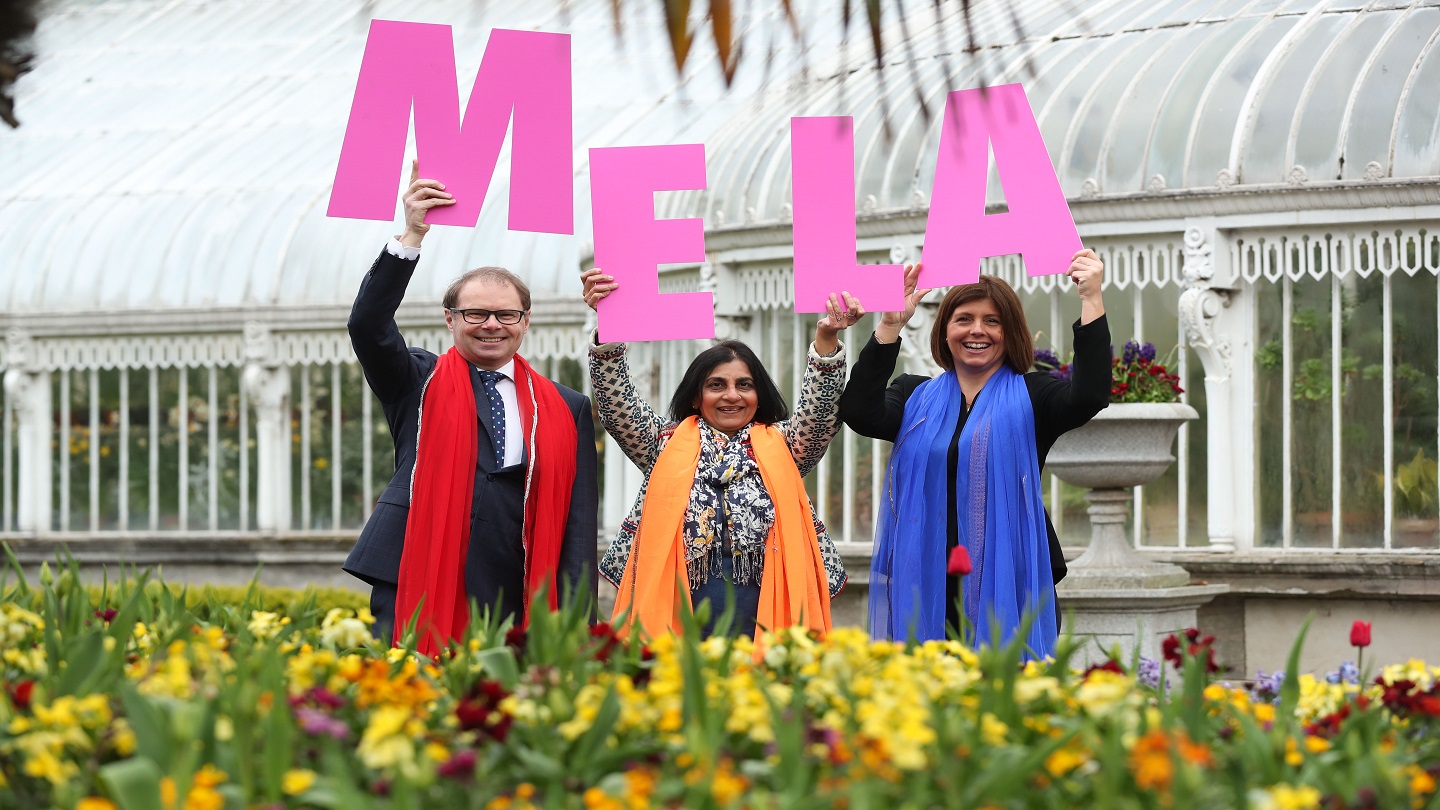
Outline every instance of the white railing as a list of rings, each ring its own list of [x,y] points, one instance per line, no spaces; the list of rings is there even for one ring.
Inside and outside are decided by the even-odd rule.
[[[1395,482],[1439,456],[1440,322],[1440,223],[1411,222],[1392,227],[1249,229],[1227,231],[1225,243],[1235,296],[1250,297],[1256,314],[1234,343],[1257,347],[1233,358],[1246,371],[1235,379],[1255,388],[1257,451],[1236,453],[1237,464],[1256,464],[1258,545],[1282,548],[1437,548],[1433,536],[1417,535],[1412,510],[1440,502],[1440,485],[1425,477],[1427,492],[1401,496]],[[43,376],[50,419],[49,521],[22,528],[22,488],[38,484],[22,461],[29,437],[18,429],[26,402],[6,386],[0,440],[0,515],[4,530],[68,534],[261,532],[261,414],[241,372],[256,361],[253,344],[238,330],[231,334],[32,338],[25,347],[0,346],[0,365],[21,365]],[[283,371],[290,423],[282,427],[287,487],[277,529],[288,534],[355,532],[390,473],[389,433],[338,326],[328,329],[273,327],[265,360]],[[749,341],[793,403],[815,317],[793,314],[787,269],[770,262],[726,268],[718,283],[711,267],[667,272],[662,290],[720,289],[721,334]],[[1185,248],[1179,232],[1087,240],[1107,262],[1106,301],[1116,351],[1126,339],[1152,340],[1164,352],[1184,340],[1176,303],[1184,283]],[[1203,548],[1207,545],[1205,460],[1218,437],[1206,436],[1203,369],[1187,349],[1175,361],[1202,422],[1182,428],[1170,477],[1137,492],[1133,539],[1141,546]],[[890,445],[842,431],[808,482],[819,514],[839,541],[870,540]],[[1006,278],[1019,291],[1040,345],[1066,352],[1076,303],[1062,276],[1029,278],[1014,257],[988,260],[985,269]],[[531,330],[524,353],[582,389],[585,330],[572,313]],[[702,341],[636,345],[632,362],[653,403],[662,410]],[[1067,544],[1084,543],[1089,531],[1082,501],[1052,477],[1047,502]],[[608,460],[604,522],[614,525],[627,509],[639,481],[627,463]],[[931,374],[923,316],[917,316],[902,370]],[[450,342],[443,328],[406,329],[410,342],[439,352]],[[872,325],[866,321],[848,335],[852,364]]]
[[[1278,298],[1278,318],[1256,362],[1278,380],[1279,395],[1261,399],[1260,406],[1279,405],[1279,492],[1262,489],[1261,499],[1278,500],[1279,524],[1270,526],[1269,543],[1284,548],[1437,548],[1435,504],[1440,502],[1440,487],[1433,474],[1435,458],[1440,458],[1440,432],[1436,425],[1440,338],[1421,336],[1440,334],[1440,284],[1440,221],[1398,224],[1248,232],[1232,240],[1231,263],[1260,300]],[[1397,488],[1397,470],[1405,469],[1403,488]],[[1405,458],[1397,458],[1397,443],[1405,445]],[[1405,503],[1397,503],[1397,491],[1405,494]],[[1379,386],[1379,402],[1370,389]]]

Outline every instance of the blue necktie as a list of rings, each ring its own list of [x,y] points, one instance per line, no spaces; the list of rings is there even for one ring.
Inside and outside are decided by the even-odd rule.
[[[494,443],[496,464],[498,468],[504,466],[505,448],[505,411],[504,404],[497,386],[499,380],[505,378],[504,374],[498,371],[486,370],[478,370],[491,407],[491,422],[494,432]]]

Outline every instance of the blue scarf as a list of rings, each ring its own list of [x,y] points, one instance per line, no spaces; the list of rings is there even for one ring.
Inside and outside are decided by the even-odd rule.
[[[1003,364],[986,383],[959,438],[956,486],[959,540],[970,553],[974,570],[962,580],[963,608],[974,637],[965,640],[971,644],[1002,644],[1015,637],[1023,616],[1034,616],[1026,639],[1030,657],[1042,658],[1053,654],[1057,634],[1046,522],[1041,495],[1032,406],[1023,376]],[[870,628],[874,638],[928,640],[945,638],[947,547],[946,495],[948,446],[960,413],[962,396],[956,374],[948,373],[918,385],[906,403],[900,432],[889,462],[872,566],[869,599]],[[1000,638],[993,638],[992,623],[998,623]]]

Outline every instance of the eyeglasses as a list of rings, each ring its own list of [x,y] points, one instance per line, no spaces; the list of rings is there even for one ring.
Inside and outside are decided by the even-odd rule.
[[[526,314],[528,310],[499,310],[450,308],[448,311],[453,314],[462,317],[465,322],[471,324],[485,324],[493,314],[498,323],[505,325],[513,325],[519,323]]]

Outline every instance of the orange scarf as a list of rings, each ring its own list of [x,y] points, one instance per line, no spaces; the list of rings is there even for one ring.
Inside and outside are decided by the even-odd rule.
[[[422,395],[421,416],[406,533],[398,579],[394,640],[399,641],[418,607],[417,649],[432,656],[464,632],[471,615],[464,574],[471,536],[471,515],[479,429],[469,365],[453,347],[440,357]],[[525,555],[525,612],[521,624],[528,624],[532,597],[544,587],[552,609],[558,602],[556,575],[576,471],[577,429],[570,409],[553,383],[535,372],[519,354],[514,356],[515,382],[527,459],[522,536]]]
[[[621,633],[627,634],[637,623],[643,634],[652,638],[665,631],[680,633],[680,604],[689,605],[690,593],[682,531],[684,514],[695,478],[700,446],[698,418],[691,416],[679,424],[652,469],[642,510],[642,517],[619,588],[612,621],[624,620]],[[763,482],[775,505],[776,519],[767,538],[755,633],[797,625],[827,633],[831,627],[828,586],[811,510],[802,480],[782,433],[772,426],[755,424],[749,434]]]

